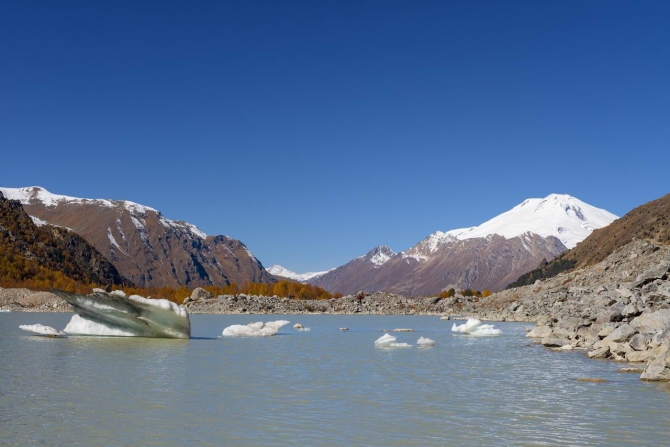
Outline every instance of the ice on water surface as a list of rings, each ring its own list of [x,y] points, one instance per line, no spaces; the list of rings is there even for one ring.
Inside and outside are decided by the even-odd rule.
[[[467,322],[460,325],[454,323],[451,330],[457,333],[463,333],[474,336],[487,336],[498,335],[503,334],[501,330],[490,324],[483,324],[479,319],[473,318],[468,318]]]
[[[422,347],[431,347],[436,345],[436,342],[432,339],[421,336],[417,342],[417,346]]]
[[[245,325],[240,325],[238,324],[229,326],[224,329],[222,335],[228,337],[240,337],[263,336],[271,336],[277,334],[280,328],[290,323],[289,321],[283,320],[276,320],[278,321],[266,322],[256,322]]]
[[[383,348],[392,347],[411,347],[411,345],[406,343],[398,343],[396,337],[386,333],[375,341],[374,343],[376,347],[385,347]]]
[[[30,325],[20,325],[19,328],[27,332],[30,332],[37,335],[48,336],[60,336],[65,335],[65,333],[57,330],[53,327],[47,326],[40,324],[34,324]]]

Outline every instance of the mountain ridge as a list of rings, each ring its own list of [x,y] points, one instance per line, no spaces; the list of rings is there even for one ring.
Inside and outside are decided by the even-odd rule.
[[[54,194],[41,187],[22,188],[0,188],[3,193],[20,200],[27,213],[33,217],[48,223],[69,228],[86,239],[115,266],[120,273],[137,285],[143,287],[181,286],[198,287],[213,285],[224,286],[234,282],[240,284],[244,282],[272,283],[277,280],[264,269],[261,263],[242,242],[225,235],[208,236],[194,225],[187,222],[167,219],[159,210],[129,201],[102,199],[85,199]]]

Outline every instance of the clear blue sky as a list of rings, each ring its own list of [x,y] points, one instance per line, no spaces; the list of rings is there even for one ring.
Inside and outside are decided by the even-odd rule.
[[[189,221],[209,234],[226,234],[245,242],[267,268],[276,262],[298,272],[336,267],[382,243],[403,251],[433,232],[479,224],[529,198],[564,192],[619,215],[670,192],[670,2],[664,1],[237,1],[184,2],[164,1],[25,1],[0,3],[0,187],[42,186],[55,193],[82,197],[132,200],[161,210],[168,218]]]

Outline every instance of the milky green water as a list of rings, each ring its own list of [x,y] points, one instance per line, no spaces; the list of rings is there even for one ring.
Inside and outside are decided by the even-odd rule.
[[[450,333],[451,323],[435,317],[385,316],[292,316],[192,315],[193,340],[76,337],[53,339],[31,336],[18,329],[19,324],[42,323],[62,330],[71,314],[0,313],[0,445],[80,445],[84,446],[133,445],[277,446],[294,445],[318,446],[473,445],[477,446],[610,445],[664,446],[670,443],[670,391],[666,385],[640,382],[637,374],[616,373],[621,364],[591,360],[579,353],[556,353],[532,344],[524,337],[524,324],[498,323],[504,334],[497,337],[475,338]],[[270,338],[217,338],[227,325],[286,318],[292,323]],[[384,329],[413,328],[415,333],[396,333],[399,342],[414,344],[413,348],[379,349],[373,345]],[[435,348],[416,348],[416,340],[422,335],[438,342]],[[606,383],[578,383],[579,377],[602,378]],[[297,332],[291,326],[297,322],[312,329],[308,332]]]

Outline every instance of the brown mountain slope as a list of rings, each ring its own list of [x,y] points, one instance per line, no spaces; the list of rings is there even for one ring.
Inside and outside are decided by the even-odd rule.
[[[366,255],[316,278],[310,282],[328,290],[349,294],[361,290],[367,292],[383,291],[411,296],[434,295],[447,288],[484,290],[488,289],[495,291],[500,290],[513,279],[536,266],[544,259],[551,259],[566,249],[559,239],[552,236],[544,238],[536,234],[528,233],[521,236],[508,239],[498,235],[462,240],[454,238],[437,245],[431,244],[430,237],[405,252],[393,255],[382,264],[376,264],[370,261],[375,254],[374,250]]]
[[[532,284],[536,279],[550,278],[563,271],[588,267],[596,264],[602,261],[618,249],[626,245],[635,239],[644,240],[649,240],[666,245],[670,245],[670,193],[658,199],[647,203],[632,210],[606,227],[596,230],[574,248],[562,254],[546,265],[523,275],[507,286],[509,288]]]
[[[121,274],[140,287],[177,287],[183,285],[190,287],[225,286],[234,282],[240,284],[245,282],[272,283],[277,280],[268,273],[242,242],[226,236],[206,236],[192,224],[168,219],[155,209],[127,201],[95,199],[83,199],[54,195],[39,186],[10,191],[20,197],[24,208],[29,214],[52,224],[69,228],[86,239],[116,267]]]
[[[665,245],[670,244],[670,193],[661,198],[650,202],[634,209],[608,226],[594,231],[592,234],[574,248],[565,254],[566,259],[576,259],[576,267],[580,268],[590,266],[602,261],[613,252],[635,239],[648,239]]]
[[[109,285],[132,285],[129,281],[121,277],[115,267],[82,237],[66,229],[48,225],[40,226],[36,225],[18,201],[8,200],[0,192],[0,280],[6,286],[13,286],[24,281],[41,281],[45,284],[51,281],[65,281],[69,284],[76,282],[82,284]]]

